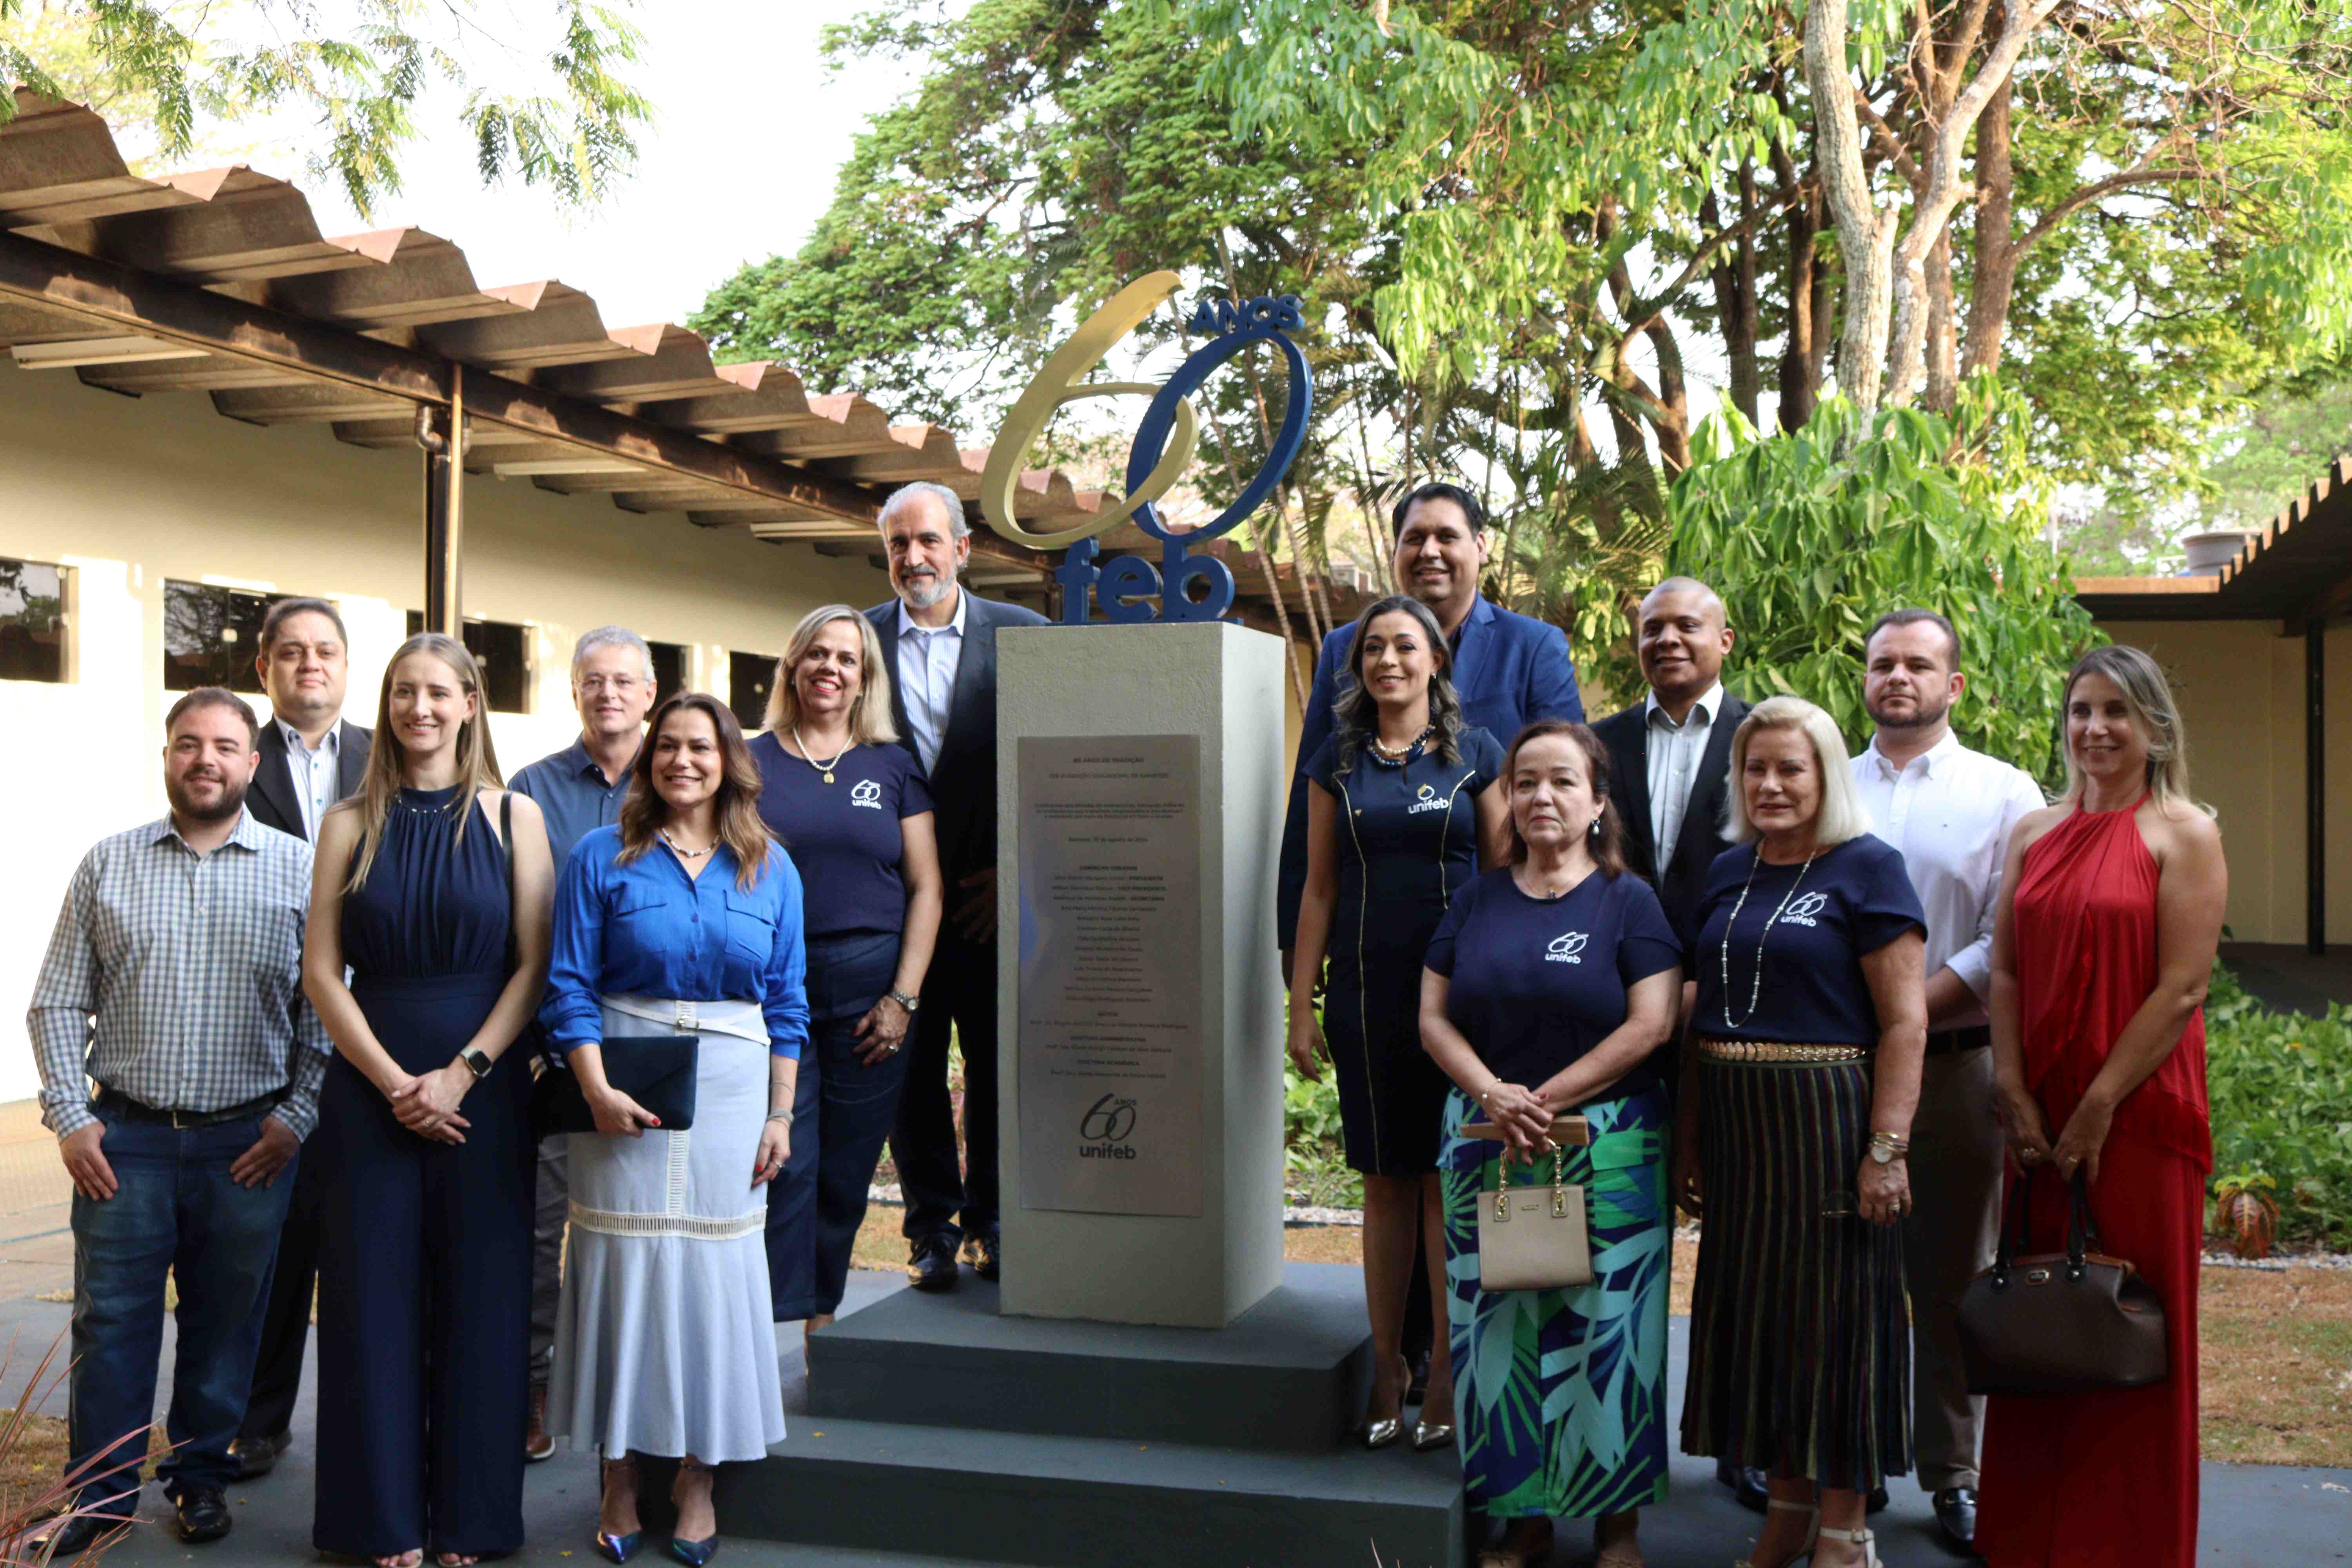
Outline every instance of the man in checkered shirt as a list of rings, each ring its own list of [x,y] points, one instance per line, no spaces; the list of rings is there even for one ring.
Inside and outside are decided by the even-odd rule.
[[[70,1556],[134,1514],[154,1401],[167,1270],[181,1296],[167,1457],[157,1467],[184,1541],[215,1541],[231,1528],[224,1490],[236,1469],[228,1447],[245,1411],[266,1293],[301,1141],[313,1128],[331,1044],[300,992],[300,952],[313,866],[309,845],[256,822],[244,808],[257,760],[257,724],[247,704],[223,689],[206,688],[184,695],[168,714],[164,776],[170,816],[96,845],[74,874],[37,984],[27,1019],[42,1080],[42,1110],[75,1184],[76,1293],[72,1322],[71,1442],[83,1511],[49,1527],[56,1552]]]

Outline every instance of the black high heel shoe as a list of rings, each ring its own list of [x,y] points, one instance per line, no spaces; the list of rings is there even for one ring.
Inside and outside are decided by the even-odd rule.
[[[598,1554],[615,1564],[625,1564],[642,1548],[643,1530],[622,1535],[610,1534],[599,1528],[593,1538]],[[600,1457],[600,1491],[607,1471],[615,1468],[625,1468],[635,1472],[634,1457],[625,1457],[617,1461]]]
[[[704,1568],[715,1555],[720,1544],[719,1535],[715,1531],[701,1541],[690,1541],[673,1535],[669,1542],[670,1554],[688,1568]],[[714,1474],[712,1468],[688,1457],[679,1460],[679,1474],[697,1472],[708,1475]]]

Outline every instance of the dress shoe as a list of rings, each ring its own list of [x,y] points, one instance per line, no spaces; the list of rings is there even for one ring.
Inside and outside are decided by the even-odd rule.
[[[529,1423],[523,1447],[523,1456],[526,1463],[538,1463],[551,1458],[555,1451],[555,1440],[545,1429],[545,1418],[549,1391],[545,1384],[536,1384],[530,1391]]]
[[[233,1441],[229,1450],[237,1466],[235,1479],[240,1481],[249,1481],[268,1475],[290,1447],[290,1430],[264,1437],[239,1437]]]
[[[962,1248],[962,1260],[971,1265],[977,1275],[985,1280],[997,1281],[1001,1274],[1001,1237],[998,1233],[975,1234],[966,1240]]]
[[[1977,1490],[1969,1486],[1941,1489],[1933,1494],[1933,1508],[1945,1542],[1955,1550],[1975,1556],[1973,1542],[1977,1515]]]
[[[939,1234],[916,1243],[912,1249],[908,1271],[912,1288],[919,1290],[939,1292],[953,1289],[958,1280],[957,1247],[953,1237]]]
[[[1866,1503],[1866,1512],[1874,1514],[1885,1510],[1889,1505],[1889,1495],[1885,1487],[1874,1487],[1867,1495]]]
[[[128,1527],[131,1520],[108,1514],[79,1514],[52,1521],[27,1542],[34,1559],[64,1562],[78,1556],[114,1530]]]
[[[1738,1505],[1754,1512],[1762,1513],[1767,1511],[1769,1496],[1767,1473],[1759,1467],[1740,1467],[1736,1471],[1733,1485],[1735,1499]]]
[[[175,1500],[176,1530],[183,1542],[200,1543],[217,1540],[228,1534],[234,1522],[222,1488],[193,1485]]]

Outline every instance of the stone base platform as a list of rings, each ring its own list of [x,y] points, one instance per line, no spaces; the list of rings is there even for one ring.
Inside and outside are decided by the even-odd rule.
[[[1369,1453],[1352,1436],[1368,1384],[1369,1350],[1357,1269],[1291,1262],[1275,1294],[1222,1331],[998,1317],[995,1289],[969,1277],[944,1297],[901,1291],[818,1332],[812,1343],[808,1411],[763,1462],[723,1470],[718,1507],[730,1534],[831,1551],[948,1554],[983,1562],[1091,1568],[1107,1561],[1274,1566],[1363,1561],[1444,1568],[1462,1561],[1464,1520],[1458,1458],[1451,1448],[1415,1456],[1406,1443]],[[649,1467],[645,1491],[648,1526],[667,1479]]]

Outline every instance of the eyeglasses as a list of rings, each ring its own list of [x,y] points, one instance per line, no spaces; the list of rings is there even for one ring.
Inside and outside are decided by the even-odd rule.
[[[579,684],[581,691],[587,695],[601,695],[608,691],[617,695],[626,696],[646,684],[635,678],[595,676],[584,679]]]

